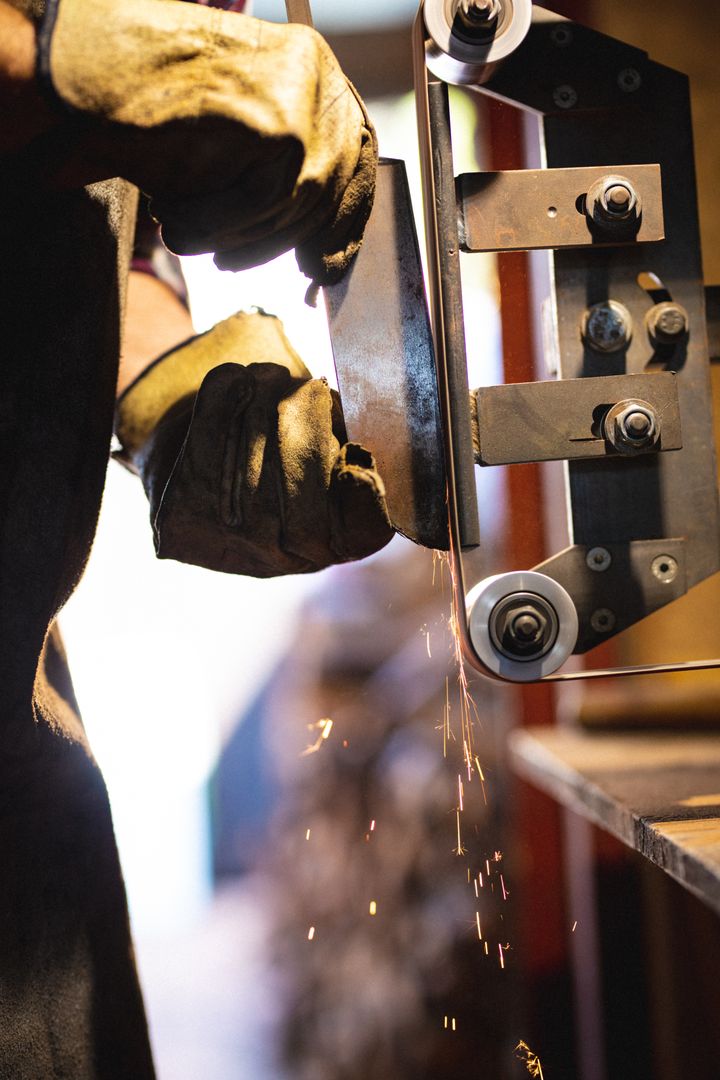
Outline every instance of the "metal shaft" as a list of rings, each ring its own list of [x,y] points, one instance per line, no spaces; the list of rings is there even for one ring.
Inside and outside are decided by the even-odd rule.
[[[312,27],[313,23],[310,4],[309,0],[286,0],[286,7],[288,22],[302,24]]]

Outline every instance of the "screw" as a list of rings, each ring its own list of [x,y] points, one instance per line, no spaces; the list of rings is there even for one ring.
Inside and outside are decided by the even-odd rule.
[[[665,345],[674,345],[688,333],[689,319],[686,310],[679,304],[667,301],[655,305],[648,313],[646,317],[647,330],[651,340],[654,344]]]
[[[586,562],[589,569],[595,572],[604,572],[609,568],[612,562],[612,557],[609,551],[602,547],[594,547],[588,551],[586,558]]]
[[[642,79],[639,72],[633,68],[626,68],[619,73],[617,81],[620,88],[623,92],[632,93],[641,87]]]
[[[664,584],[668,584],[674,581],[677,576],[679,568],[677,560],[668,555],[660,555],[654,559],[651,565],[652,572],[656,579]]]
[[[627,307],[616,301],[610,300],[592,306],[584,314],[581,327],[582,336],[588,346],[602,353],[613,353],[624,349],[628,344],[632,336],[632,319]]]
[[[556,26],[551,32],[550,36],[553,43],[559,47],[565,47],[571,44],[572,40],[572,31],[568,28],[564,26]]]
[[[563,109],[568,109],[572,108],[577,104],[578,98],[578,94],[572,86],[568,85],[561,85],[554,90],[553,95],[553,100],[556,106]]]
[[[616,616],[614,612],[609,609],[603,608],[596,610],[592,615],[590,621],[592,629],[599,634],[606,634],[611,632],[614,628],[616,624]]]

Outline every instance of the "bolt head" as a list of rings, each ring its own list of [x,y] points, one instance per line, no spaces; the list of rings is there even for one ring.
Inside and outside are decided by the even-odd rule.
[[[588,346],[602,353],[612,353],[625,349],[632,335],[632,318],[627,308],[618,302],[612,300],[594,305],[585,312],[582,324],[582,336]]]
[[[671,556],[665,554],[655,557],[651,565],[651,570],[655,578],[663,584],[669,584],[673,582],[677,576],[679,571],[679,566],[677,560]]]
[[[612,555],[606,548],[600,547],[594,547],[587,552],[586,559],[586,563],[589,569],[597,573],[606,571],[612,565]]]
[[[555,89],[553,93],[553,101],[558,108],[567,109],[571,109],[577,104],[578,98],[577,91],[570,85],[563,84]]]
[[[689,319],[686,310],[679,304],[672,302],[663,302],[654,306],[647,315],[647,325],[649,336],[654,343],[660,345],[675,345],[684,338],[688,331]]]

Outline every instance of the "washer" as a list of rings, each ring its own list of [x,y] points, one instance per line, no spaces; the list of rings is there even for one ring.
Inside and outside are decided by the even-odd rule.
[[[502,10],[494,36],[487,41],[468,42],[453,32],[454,14],[457,8],[457,0],[424,0],[424,20],[430,40],[426,53],[427,68],[438,78],[453,85],[480,85],[489,79],[496,65],[514,51],[524,40],[530,28],[532,17],[532,0],[502,0]]]
[[[554,580],[536,571],[518,571],[486,578],[472,588],[466,597],[469,636],[479,661],[495,675],[510,682],[534,682],[557,671],[573,652],[578,637],[578,618],[575,606],[568,592]],[[557,630],[554,640],[544,655],[526,660],[510,658],[498,648],[493,630],[493,614],[500,604],[517,594],[536,597],[553,611],[557,620]]]

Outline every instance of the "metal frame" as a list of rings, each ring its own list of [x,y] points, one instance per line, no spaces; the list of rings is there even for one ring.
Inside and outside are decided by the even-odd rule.
[[[593,246],[579,250],[554,250],[550,256],[556,305],[554,316],[559,374],[562,379],[643,373],[651,366],[677,371],[681,415],[691,419],[683,451],[615,462],[568,462],[568,486],[575,545],[535,568],[587,597],[580,605],[581,629],[577,651],[581,652],[668,602],[720,568],[720,515],[716,490],[708,359],[687,78],[648,60],[643,53],[537,8],[527,40],[484,83],[482,90],[540,115],[546,164],[559,170],[602,167],[605,160],[662,166],[668,243],[648,246],[638,241],[620,248]],[[428,252],[431,307],[446,441],[451,564],[458,630],[465,659],[484,674],[497,678],[479,659],[469,637],[463,552],[480,542],[466,505],[468,428],[458,404],[467,391],[458,260],[458,237],[447,85],[428,76],[422,0],[413,30],[413,51]],[[591,626],[601,578],[588,563],[588,548],[614,546],[615,558],[632,570],[640,558],[646,575],[665,553],[682,569],[669,581],[641,581],[623,615],[600,633]],[[613,297],[625,303],[640,330],[618,356],[602,356],[579,341],[578,314],[590,305]],[[639,284],[650,277],[689,313],[691,333],[672,349],[658,347],[653,355],[641,328],[651,302]],[[542,681],[563,681],[720,667],[720,658],[703,661],[553,673]]]

